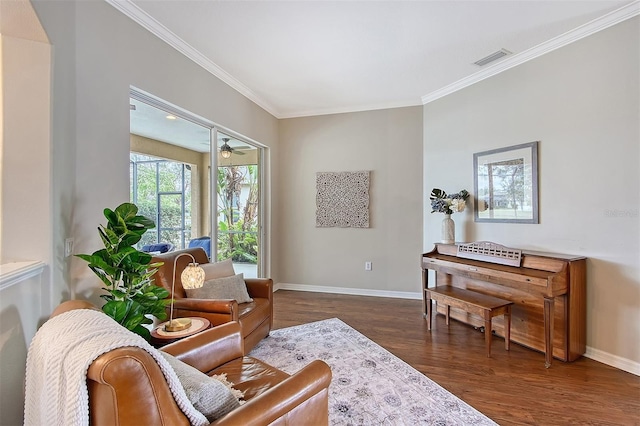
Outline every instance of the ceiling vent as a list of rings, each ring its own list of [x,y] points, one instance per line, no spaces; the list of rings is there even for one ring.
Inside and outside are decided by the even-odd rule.
[[[476,65],[481,66],[482,66],[486,65],[490,63],[506,56],[513,53],[503,48],[498,51],[491,54],[473,63]]]

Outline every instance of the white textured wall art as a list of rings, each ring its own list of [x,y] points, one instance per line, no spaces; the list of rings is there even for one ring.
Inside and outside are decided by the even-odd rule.
[[[358,172],[318,172],[316,179],[317,194],[316,201],[317,206],[316,213],[316,227],[346,227],[369,228],[369,193],[370,171],[360,171]]]

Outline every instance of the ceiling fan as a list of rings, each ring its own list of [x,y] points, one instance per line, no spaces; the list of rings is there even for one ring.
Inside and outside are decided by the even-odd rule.
[[[235,149],[231,147],[228,143],[230,140],[230,138],[222,138],[223,144],[220,148],[220,153],[223,158],[230,158],[232,153],[234,152],[238,155],[244,155],[244,153],[239,151],[238,149]]]

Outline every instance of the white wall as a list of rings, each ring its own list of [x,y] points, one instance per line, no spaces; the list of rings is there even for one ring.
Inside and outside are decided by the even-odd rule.
[[[0,243],[0,425],[21,425],[24,376],[28,346],[41,320],[49,314],[48,305],[50,279],[47,266],[51,263],[52,228],[50,186],[50,137],[51,49],[46,36],[29,2],[23,0],[0,3]]]
[[[281,140],[279,190],[281,212],[278,217],[281,242],[277,253],[281,284],[287,288],[318,289],[341,292],[348,288],[358,293],[392,295],[400,291],[419,295],[421,282],[419,259],[422,235],[421,229],[423,192],[422,187],[422,124],[421,107],[404,108],[281,120],[280,129]],[[315,228],[316,198],[316,172],[358,171],[370,169],[370,228]],[[373,261],[373,271],[364,271],[364,261]]]
[[[16,37],[0,33],[2,72],[1,78],[2,126],[2,157],[0,194],[2,201],[0,252],[0,263],[34,260],[49,262],[51,240],[50,199],[50,151],[50,45],[46,42]]]
[[[0,425],[14,426],[22,424],[23,420],[24,383],[28,348],[31,341],[42,321],[42,314],[48,305],[48,292],[43,290],[48,284],[48,277],[43,274],[45,263],[18,262],[7,265],[0,266],[0,414]]]
[[[424,106],[424,179],[425,191],[437,186],[453,192],[464,188],[473,192],[472,153],[539,140],[540,225],[474,223],[472,211],[454,215],[458,241],[490,240],[507,246],[587,256],[587,343],[589,356],[640,374],[640,169],[640,88],[639,49],[640,18],[636,17],[556,51]],[[442,215],[430,214],[425,203],[424,248],[428,249],[439,238]]]

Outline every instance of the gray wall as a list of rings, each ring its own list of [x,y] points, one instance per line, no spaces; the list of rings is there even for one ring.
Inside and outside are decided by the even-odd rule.
[[[278,259],[280,283],[307,290],[327,288],[335,292],[347,287],[359,293],[382,294],[391,295],[395,292],[419,293],[421,280],[418,257],[421,249],[422,187],[422,107],[403,108],[282,120],[280,124],[281,151],[279,188],[281,213],[278,218],[281,231]],[[316,192],[316,172],[360,171],[370,169],[370,228],[315,228]],[[364,261],[373,261],[373,271],[364,271]]]
[[[75,237],[77,253],[94,251],[100,245],[95,228],[103,221],[102,209],[128,200],[129,88],[134,86],[268,146],[269,223],[273,256],[271,275],[278,283],[293,283],[312,289],[325,288],[382,294],[419,293],[420,285],[419,254],[439,238],[441,215],[431,214],[425,199],[433,186],[455,191],[473,186],[471,159],[474,152],[540,139],[540,225],[474,224],[469,211],[455,215],[459,240],[492,240],[511,246],[588,256],[588,334],[589,356],[636,370],[640,362],[639,201],[639,17],[626,22],[425,106],[284,120],[279,121],[104,2],[38,1],[32,2],[52,45],[51,218],[53,233],[50,271],[42,285],[52,289],[51,308],[72,295],[96,300],[99,283],[81,260],[63,258],[64,237]],[[316,171],[372,170],[370,229],[315,229],[315,175]],[[373,261],[373,272],[364,272],[364,261]]]
[[[589,356],[639,372],[640,352],[640,177],[638,165],[640,155],[639,18],[637,17],[429,104],[424,107],[424,166],[425,192],[436,186],[448,190],[473,189],[472,153],[539,140],[540,225],[474,223],[472,211],[455,214],[458,241],[490,240],[513,247],[587,256],[587,342]],[[441,214],[431,214],[425,205],[425,249],[440,238]]]
[[[65,236],[75,237],[75,253],[92,252],[100,246],[96,228],[104,219],[102,212],[103,207],[114,207],[129,198],[128,160],[129,154],[129,88],[133,86],[213,122],[256,140],[277,151],[278,125],[275,118],[150,33],[105,2],[55,2],[35,1],[34,6],[53,45],[54,63],[53,109],[54,113],[53,161],[54,167],[53,195],[55,228],[54,243],[57,253],[61,252]],[[79,259],[63,259],[58,253],[54,262],[55,276],[54,305],[68,294],[95,299],[99,286],[97,279]]]

